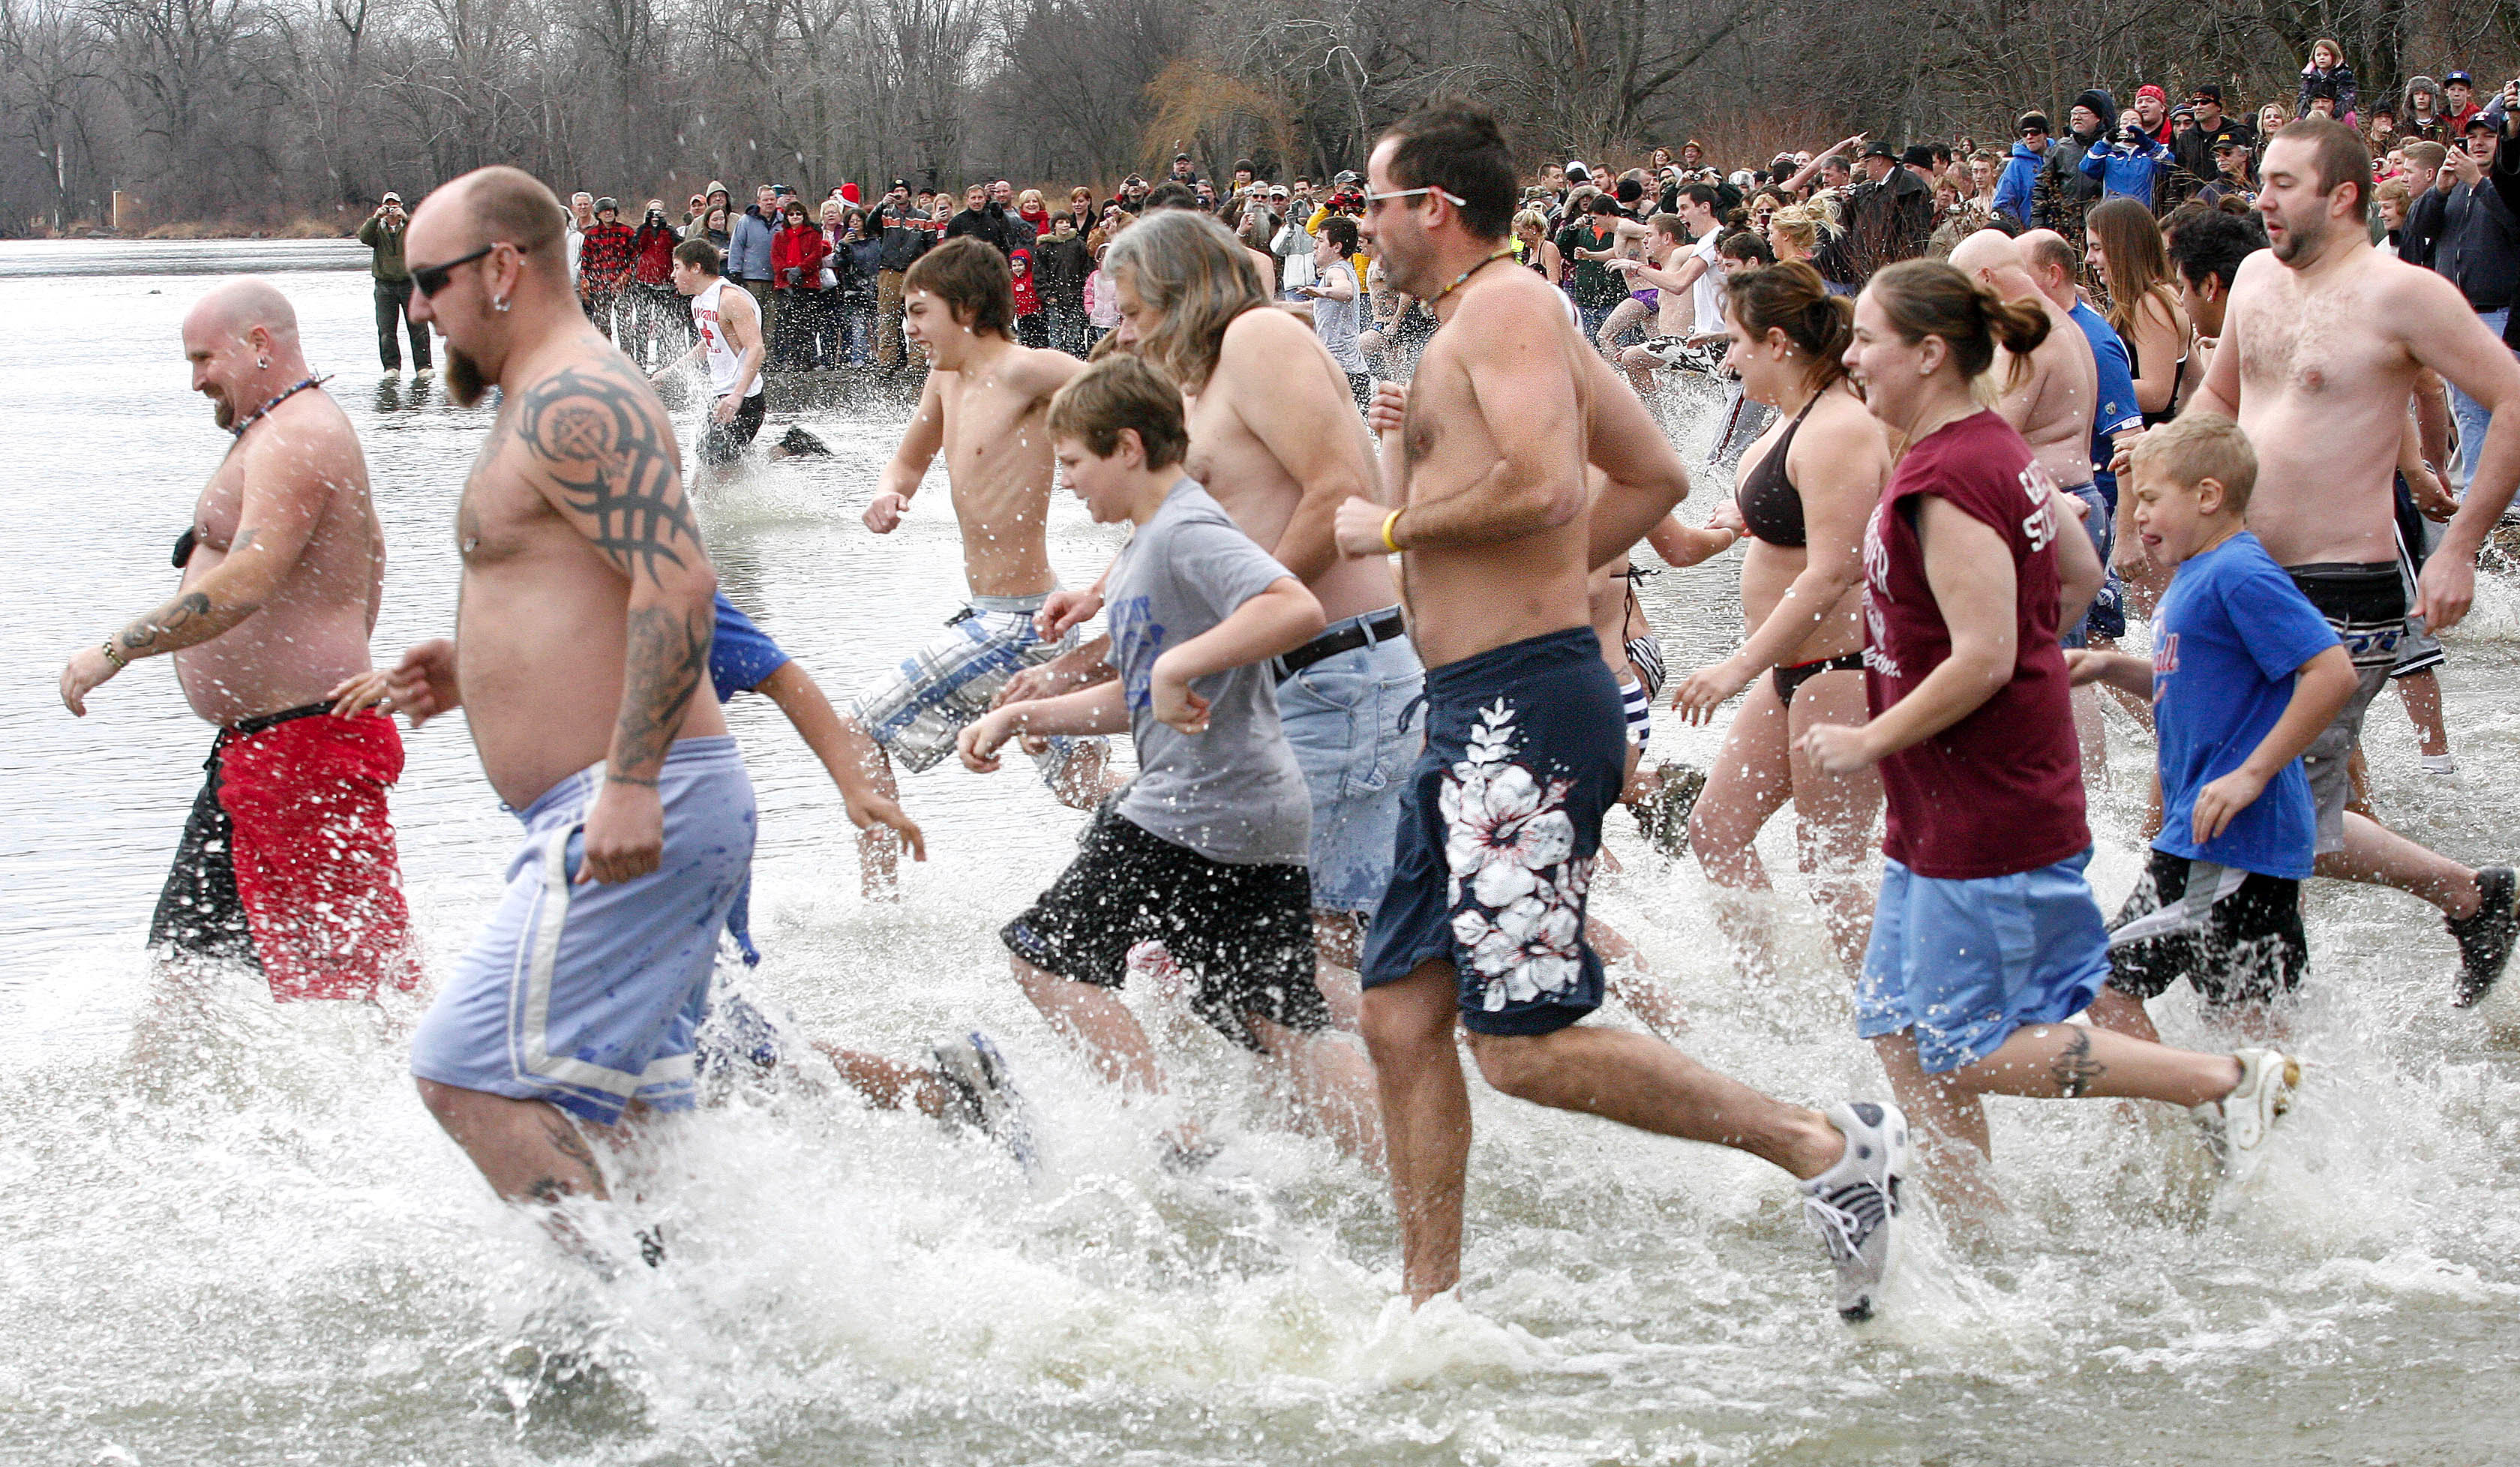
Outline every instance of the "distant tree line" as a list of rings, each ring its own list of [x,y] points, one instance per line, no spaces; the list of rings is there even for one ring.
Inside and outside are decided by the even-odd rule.
[[[1189,149],[1206,172],[1247,156],[1281,177],[1359,165],[1373,131],[1430,93],[1464,93],[1497,108],[1530,157],[1630,157],[1693,135],[1730,167],[1864,129],[1897,141],[1964,133],[1997,144],[2023,107],[2057,108],[2086,86],[2226,84],[2237,111],[2253,101],[2292,99],[2297,68],[2317,36],[2340,39],[2369,101],[2412,75],[2465,66],[2490,93],[2520,59],[2520,3],[2507,0],[2127,0],[2026,6],[2011,0],[0,0],[0,234],[104,218],[116,188],[145,200],[154,218],[263,221],[364,205],[388,187],[412,195],[475,164],[512,160],[562,186],[679,204],[705,180],[791,182],[818,194],[842,181],[1110,183]]]

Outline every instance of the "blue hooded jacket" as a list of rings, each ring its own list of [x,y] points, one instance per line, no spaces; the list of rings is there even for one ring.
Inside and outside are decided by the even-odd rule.
[[[2155,205],[2159,182],[2167,178],[2176,164],[2169,147],[2148,139],[2140,146],[2103,140],[2089,148],[2079,164],[2084,175],[2101,181],[2103,198],[2130,197],[2151,209]]]
[[[2044,156],[2029,148],[2025,142],[2015,140],[1994,195],[1993,206],[1995,211],[2007,215],[2026,229],[2030,221],[2034,183]]]

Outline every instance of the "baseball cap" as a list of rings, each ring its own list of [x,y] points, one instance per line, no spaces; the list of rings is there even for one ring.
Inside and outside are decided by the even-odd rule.
[[[2468,85],[2473,87],[2474,83],[2470,73],[2462,69],[2452,69],[2445,74],[2442,80],[2444,86],[2455,83]]]
[[[2190,103],[2211,102],[2219,107],[2224,100],[2222,90],[2218,84],[2210,83],[2202,83],[2191,89]]]
[[[1174,161],[1179,161],[1192,160],[1192,155],[1186,152],[1177,152],[1174,157]]]
[[[1564,176],[1571,181],[1590,182],[1590,172],[1586,165],[1579,160],[1570,160],[1563,169]]]
[[[2482,111],[2470,115],[2462,129],[2463,134],[2482,130],[2489,133],[2498,133],[2499,130],[2495,120]]]
[[[1341,185],[1362,184],[1364,180],[1362,175],[1352,170],[1344,170],[1339,173],[1334,180],[1335,184]]]
[[[1860,152],[1859,156],[1864,158],[1878,157],[1894,160],[1898,160],[1899,155],[1885,140],[1875,140],[1868,144]]]
[[[381,203],[401,204],[403,200],[397,192],[387,191],[382,197]]]
[[[2249,152],[2249,145],[2235,138],[2227,135],[2220,138],[2213,144],[2213,151],[2218,154],[2228,151]]]

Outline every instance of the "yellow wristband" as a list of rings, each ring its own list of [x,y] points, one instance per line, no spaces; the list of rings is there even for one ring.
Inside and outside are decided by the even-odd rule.
[[[1397,544],[1393,531],[1404,510],[1394,510],[1386,517],[1382,524],[1381,538],[1390,554],[1402,554],[1402,548]]]
[[[116,649],[112,638],[109,637],[101,645],[101,652],[116,672],[127,669],[128,662]]]

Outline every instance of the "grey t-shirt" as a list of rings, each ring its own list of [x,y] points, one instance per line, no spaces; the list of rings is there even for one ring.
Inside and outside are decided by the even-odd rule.
[[[1365,374],[1369,370],[1357,342],[1360,333],[1360,299],[1353,297],[1344,301],[1316,296],[1311,300],[1314,326],[1330,357],[1341,370],[1351,376]],[[1358,286],[1353,266],[1343,259],[1322,270],[1316,283],[1327,288],[1343,280],[1353,289]]]
[[[1114,659],[1125,692],[1141,773],[1121,795],[1115,813],[1153,834],[1222,863],[1301,865],[1307,860],[1311,812],[1306,784],[1281,728],[1273,679],[1264,661],[1192,681],[1192,689],[1211,705],[1206,732],[1188,735],[1156,720],[1151,710],[1151,669],[1160,654],[1212,629],[1243,602],[1290,573],[1241,532],[1202,487],[1185,476],[1117,557],[1107,583],[1107,613]]]

